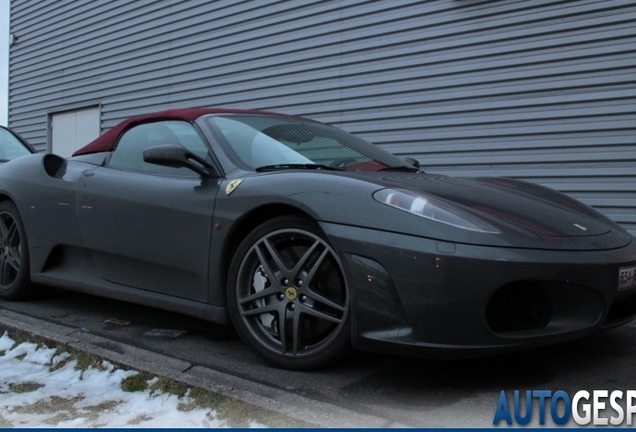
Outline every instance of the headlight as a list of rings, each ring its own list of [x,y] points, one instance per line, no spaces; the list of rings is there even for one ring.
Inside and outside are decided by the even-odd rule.
[[[436,198],[407,190],[385,189],[373,193],[373,198],[379,202],[413,214],[422,217],[463,229],[472,231],[496,234],[500,234],[500,231],[467,211],[461,209]]]

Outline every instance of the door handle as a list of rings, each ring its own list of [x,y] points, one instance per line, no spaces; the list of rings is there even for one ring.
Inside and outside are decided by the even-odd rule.
[[[95,172],[91,170],[86,170],[82,172],[82,175],[85,177],[90,177],[95,175]]]

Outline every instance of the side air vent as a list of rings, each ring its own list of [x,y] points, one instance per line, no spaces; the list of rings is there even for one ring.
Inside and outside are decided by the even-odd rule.
[[[46,172],[50,177],[57,178],[62,178],[66,172],[66,160],[58,155],[52,154],[46,154],[43,159],[44,168]]]

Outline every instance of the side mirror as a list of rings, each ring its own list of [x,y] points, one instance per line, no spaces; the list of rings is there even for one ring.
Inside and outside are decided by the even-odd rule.
[[[405,157],[404,160],[407,164],[411,165],[417,169],[419,170],[420,168],[420,163],[415,159],[409,157]]]
[[[208,177],[213,173],[214,169],[213,165],[206,160],[188,150],[180,144],[165,144],[148,148],[143,151],[143,158],[144,162],[158,165],[176,168],[184,167],[189,169],[204,177]]]

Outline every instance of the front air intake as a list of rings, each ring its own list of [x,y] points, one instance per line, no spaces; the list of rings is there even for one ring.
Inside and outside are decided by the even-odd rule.
[[[488,303],[486,311],[486,319],[491,330],[496,333],[505,333],[541,329],[549,323],[553,315],[553,309],[550,300],[539,283],[527,282],[520,282],[507,285],[500,288],[493,294]]]
[[[613,326],[622,324],[636,318],[636,294],[631,294],[626,296],[619,296],[615,298],[611,306],[603,326],[605,329]]]

